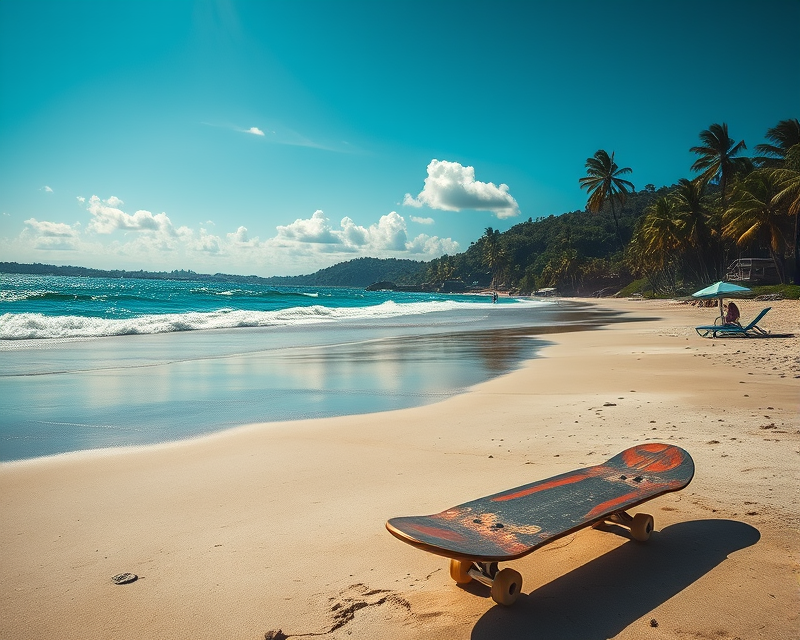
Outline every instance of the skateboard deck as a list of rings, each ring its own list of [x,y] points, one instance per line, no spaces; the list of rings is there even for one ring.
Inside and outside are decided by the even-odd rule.
[[[457,582],[468,582],[467,572],[473,563],[486,574],[484,582],[491,583],[495,577],[489,564],[517,559],[549,543],[585,527],[604,522],[613,522],[630,528],[633,537],[644,542],[654,527],[652,517],[643,513],[631,518],[625,511],[663,494],[684,489],[694,477],[694,464],[690,455],[680,447],[658,443],[647,443],[627,449],[602,464],[576,470],[462,504],[432,515],[391,518],[386,524],[388,531],[401,540],[425,551],[452,559],[451,573]]]

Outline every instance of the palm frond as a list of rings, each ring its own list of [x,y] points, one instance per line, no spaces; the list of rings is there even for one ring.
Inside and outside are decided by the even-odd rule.
[[[787,151],[793,146],[800,143],[800,121],[795,118],[780,121],[776,126],[768,130],[765,137],[776,144],[760,144],[755,147],[756,151],[767,156],[779,158],[784,158]]]

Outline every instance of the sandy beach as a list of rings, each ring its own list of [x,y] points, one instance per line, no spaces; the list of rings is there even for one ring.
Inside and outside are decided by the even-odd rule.
[[[550,346],[520,369],[472,388],[469,392],[432,405],[377,414],[245,426],[190,441],[131,449],[80,453],[0,465],[0,638],[224,638],[253,639],[313,636],[329,638],[400,638],[695,639],[798,638],[800,629],[800,302],[741,302],[743,323],[772,305],[761,326],[792,337],[711,340],[698,337],[692,327],[713,322],[715,310],[671,302],[603,300],[596,303],[641,319],[592,330],[547,335]],[[389,517],[437,512],[455,504],[603,460],[636,443],[651,441],[677,443],[693,456],[697,471],[692,485],[635,509],[654,514],[656,531],[646,545],[610,532],[584,529],[513,563],[524,579],[521,597],[511,609],[495,605],[484,586],[457,587],[449,578],[446,561],[401,543],[383,528]],[[119,587],[110,578],[125,571],[138,574],[139,580]]]

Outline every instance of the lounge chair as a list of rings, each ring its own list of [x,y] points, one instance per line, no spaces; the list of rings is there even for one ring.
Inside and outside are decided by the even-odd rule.
[[[767,307],[760,312],[753,321],[746,326],[742,326],[733,324],[711,325],[695,327],[697,332],[701,337],[710,337],[714,338],[719,337],[761,337],[769,335],[769,333],[756,325],[772,307]]]

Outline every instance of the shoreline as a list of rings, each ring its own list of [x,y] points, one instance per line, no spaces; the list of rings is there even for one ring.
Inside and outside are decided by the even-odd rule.
[[[798,560],[800,427],[797,408],[800,374],[798,338],[707,340],[694,335],[693,326],[707,322],[709,309],[650,301],[592,300],[593,304],[658,319],[610,324],[586,331],[550,334],[548,347],[522,367],[435,404],[383,413],[242,426],[190,440],[89,455],[72,454],[0,464],[0,541],[5,554],[0,573],[0,634],[4,637],[133,637],[260,638],[280,628],[283,634],[324,633],[331,638],[464,638],[525,637],[533,623],[549,638],[640,638],[657,619],[659,637],[791,637],[798,632]],[[382,527],[388,517],[435,512],[460,502],[600,461],[635,443],[650,439],[678,443],[693,455],[698,473],[689,488],[645,505],[657,520],[652,545],[638,546],[623,537],[585,529],[512,564],[524,576],[523,595],[512,610],[495,608],[483,590],[452,585],[442,560],[396,541]],[[764,318],[763,326],[800,336],[799,303],[785,300]],[[129,570],[141,578],[128,586],[113,586],[109,577]],[[749,304],[741,306],[744,319],[754,316]],[[625,581],[634,583],[636,593],[625,592]]]
[[[536,355],[547,333],[589,328],[613,319],[612,314],[593,311],[579,303],[483,315],[482,309],[466,323],[461,315],[440,314],[435,321],[422,314],[410,325],[373,323],[324,329],[317,327],[299,330],[227,329],[221,334],[210,331],[108,338],[20,351],[6,358],[6,369],[0,381],[0,463],[95,449],[145,445],[192,438],[245,424],[373,413],[429,404],[463,392],[483,381],[515,369]]]

